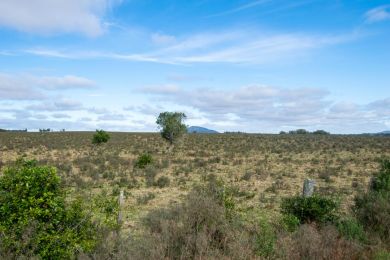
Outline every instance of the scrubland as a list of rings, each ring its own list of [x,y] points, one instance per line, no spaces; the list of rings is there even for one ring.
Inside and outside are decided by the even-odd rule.
[[[357,216],[353,209],[356,196],[368,192],[371,177],[381,170],[381,161],[390,158],[390,137],[339,135],[272,135],[250,134],[187,134],[172,146],[166,142],[156,133],[110,133],[111,138],[107,144],[95,145],[91,142],[92,132],[47,133],[0,133],[0,171],[10,166],[19,158],[36,159],[39,165],[55,166],[68,199],[81,198],[90,208],[93,218],[115,223],[117,211],[113,211],[111,216],[102,214],[101,208],[116,202],[120,191],[124,191],[125,201],[122,207],[123,220],[117,232],[107,231],[105,242],[92,252],[80,252],[74,256],[88,259],[123,258],[136,259],[148,258],[203,259],[207,258],[246,259],[260,258],[285,259],[385,259],[390,256],[387,238],[365,230],[364,238],[348,237],[339,224],[306,222],[290,230],[284,225],[281,205],[283,199],[301,195],[303,180],[308,178],[316,180],[316,194],[337,201],[339,208],[337,214],[339,219],[348,220]],[[142,156],[150,158],[142,163]]]

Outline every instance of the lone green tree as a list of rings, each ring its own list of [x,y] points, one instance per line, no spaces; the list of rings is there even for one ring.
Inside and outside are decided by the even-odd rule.
[[[161,134],[162,137],[167,140],[171,144],[173,144],[176,139],[182,135],[187,132],[187,128],[185,124],[183,122],[186,118],[186,114],[179,112],[162,112],[164,113],[160,113],[157,119],[156,123],[158,124]]]

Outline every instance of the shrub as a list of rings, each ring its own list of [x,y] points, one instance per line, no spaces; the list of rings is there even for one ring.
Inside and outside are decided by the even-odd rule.
[[[376,175],[369,191],[364,194],[356,196],[355,200],[354,211],[357,218],[365,228],[377,234],[382,238],[388,241],[390,240],[390,160],[384,160],[381,169]]]
[[[366,236],[364,232],[363,226],[354,219],[343,219],[345,220],[340,220],[337,224],[337,228],[340,234],[344,236],[346,239],[351,240],[357,240],[363,242],[366,240]]]
[[[165,176],[160,176],[162,177],[158,178],[155,184],[157,186],[161,188],[168,187],[170,184],[170,180],[169,178]]]
[[[338,203],[329,198],[323,197],[316,195],[317,196],[307,197],[297,196],[283,199],[281,206],[282,209],[282,213],[287,214],[293,215],[299,219],[300,223],[304,223],[317,222],[322,223],[332,221],[336,219],[336,213],[338,209]]]
[[[155,167],[153,166],[147,166],[145,169],[145,176],[146,186],[149,187],[154,186],[155,184],[155,178],[157,174],[157,171]]]
[[[151,192],[148,193],[137,198],[137,204],[142,205],[147,204],[147,203],[155,198],[155,194]]]
[[[45,166],[41,167],[37,166],[35,161],[29,161],[19,160],[15,166],[6,169],[0,179],[0,228],[2,235],[0,243],[4,250],[10,252],[17,258],[25,256],[29,257],[36,255],[43,259],[54,259],[73,258],[77,250],[88,251],[95,246],[96,233],[89,216],[84,213],[83,206],[79,199],[69,204],[65,203],[65,196],[60,186],[60,180],[54,168]]]
[[[300,224],[300,220],[294,215],[290,214],[287,214],[283,215],[281,220],[284,231],[285,230],[289,232],[293,232],[297,230]]]
[[[109,138],[110,140],[110,135],[106,132],[103,130],[96,130],[96,132],[93,136],[92,141],[93,144],[100,144],[108,142]]]
[[[334,226],[326,226],[319,229],[313,225],[305,224],[300,226],[296,232],[280,235],[278,239],[276,251],[277,255],[276,259],[300,260],[303,259],[367,259],[363,253],[362,248],[357,244],[346,240],[340,236]]]
[[[153,163],[153,158],[151,154],[147,153],[142,153],[138,158],[138,159],[135,164],[136,166],[137,167],[143,169],[148,165]]]
[[[378,174],[375,175],[373,179],[371,190],[375,192],[379,192],[386,193],[390,192],[390,160],[384,160],[382,163],[381,168]]]
[[[249,259],[253,254],[252,242],[244,228],[240,225],[236,215],[231,211],[232,203],[229,198],[229,193],[225,187],[218,182],[213,182],[203,186],[197,186],[185,197],[183,202],[179,204],[172,204],[167,208],[157,209],[150,211],[148,215],[142,220],[150,235],[143,238],[147,240],[142,244],[149,245],[150,243],[150,248],[143,249],[144,258],[151,258],[154,254],[165,259],[213,259],[217,258],[228,259]],[[226,214],[227,210],[231,214]]]
[[[260,256],[267,257],[265,258],[270,258],[274,253],[276,242],[277,236],[276,238],[276,233],[274,229],[266,220],[262,219],[259,223],[255,237],[255,253]]]

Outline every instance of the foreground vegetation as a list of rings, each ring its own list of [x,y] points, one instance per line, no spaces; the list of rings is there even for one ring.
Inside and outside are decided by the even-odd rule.
[[[336,259],[371,258],[384,259],[389,256],[390,176],[389,162],[383,159],[390,157],[390,138],[377,137],[320,135],[262,135],[228,134],[208,135],[196,134],[186,135],[171,148],[156,134],[138,134],[112,133],[109,143],[98,145],[91,144],[92,133],[0,133],[1,170],[4,178],[19,169],[14,163],[19,157],[36,158],[38,162],[31,167],[55,166],[57,171],[64,212],[70,212],[76,200],[91,214],[77,216],[91,216],[79,238],[86,241],[69,241],[74,245],[65,256],[95,259],[218,258],[246,259],[250,258],[293,259]],[[317,189],[314,197],[304,198],[299,196],[304,178],[316,179]],[[6,240],[11,231],[2,226],[2,253],[11,256],[27,255],[23,250],[9,250]],[[123,207],[124,222],[118,230],[116,219],[118,213],[117,199],[121,189],[125,194],[125,203]],[[28,252],[47,257],[40,250]],[[61,220],[61,225],[68,228],[67,220]],[[376,174],[377,178],[369,184],[371,176]]]

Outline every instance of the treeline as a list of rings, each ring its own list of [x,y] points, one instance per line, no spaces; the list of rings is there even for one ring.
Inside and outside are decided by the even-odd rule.
[[[311,132],[305,129],[298,129],[296,130],[291,130],[287,132],[283,131],[282,131],[278,134],[307,134],[324,135],[330,135],[330,132],[328,132],[324,130],[318,130]]]
[[[0,127],[0,132],[27,132],[27,127],[26,129],[18,130],[13,130],[1,129]]]

